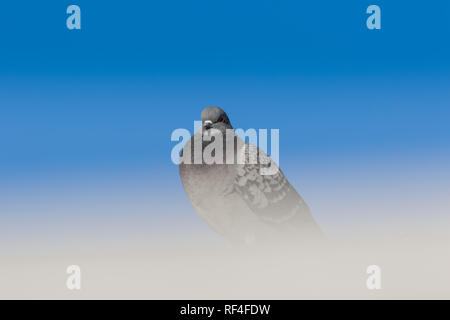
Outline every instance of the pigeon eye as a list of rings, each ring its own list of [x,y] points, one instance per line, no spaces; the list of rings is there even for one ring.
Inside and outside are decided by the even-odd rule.
[[[221,118],[220,118],[219,122],[220,122],[224,123],[225,121],[224,117],[223,117]]]

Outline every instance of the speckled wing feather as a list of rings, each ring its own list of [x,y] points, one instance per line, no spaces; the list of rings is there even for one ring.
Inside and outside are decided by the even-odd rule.
[[[234,188],[242,197],[253,212],[263,221],[272,225],[284,226],[288,225],[292,227],[295,225],[320,231],[313,218],[308,207],[302,198],[291,185],[285,177],[283,173],[264,151],[250,144],[246,143],[239,150],[245,154],[243,164],[238,165],[235,179]],[[275,174],[267,175],[262,174],[263,170],[270,171]]]

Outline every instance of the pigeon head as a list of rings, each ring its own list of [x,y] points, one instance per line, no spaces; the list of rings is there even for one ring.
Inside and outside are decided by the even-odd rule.
[[[226,129],[231,129],[233,128],[227,115],[221,108],[213,106],[204,109],[201,114],[202,123],[205,130],[214,129],[220,130],[223,133],[225,133]]]

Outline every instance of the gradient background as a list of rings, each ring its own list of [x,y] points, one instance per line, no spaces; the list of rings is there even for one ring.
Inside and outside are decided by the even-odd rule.
[[[222,242],[195,213],[183,191],[176,166],[170,161],[171,133],[176,128],[191,128],[205,106],[218,105],[227,111],[235,128],[280,128],[280,165],[290,181],[305,199],[319,223],[331,238],[373,233],[400,236],[408,233],[412,225],[416,231],[434,235],[448,234],[450,177],[450,1],[419,1],[131,1],[121,2],[80,0],[75,2],[55,1],[18,1],[2,3],[0,14],[0,255],[53,254],[60,251],[86,252],[125,250],[173,241],[178,245],[189,243]],[[371,4],[380,5],[382,13],[382,30],[366,29],[366,8]],[[81,6],[82,30],[66,29],[66,9],[71,3]]]

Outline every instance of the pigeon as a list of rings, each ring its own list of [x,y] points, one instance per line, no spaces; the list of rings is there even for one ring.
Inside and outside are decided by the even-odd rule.
[[[289,182],[277,165],[266,153],[256,146],[242,140],[235,133],[227,114],[220,107],[208,107],[201,112],[202,125],[187,142],[180,153],[179,172],[183,187],[196,212],[210,227],[233,243],[246,244],[272,244],[285,241],[294,242],[305,242],[322,239],[323,233],[312,216],[309,207]],[[210,153],[215,161],[201,155]],[[216,148],[212,148],[214,142],[221,142],[221,144],[215,144]]]

